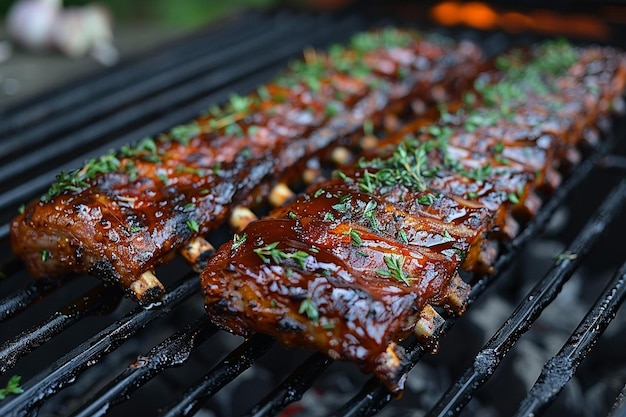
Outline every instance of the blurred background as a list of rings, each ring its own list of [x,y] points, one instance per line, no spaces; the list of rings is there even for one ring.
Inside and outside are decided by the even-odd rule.
[[[225,20],[246,10],[265,10],[276,6],[279,0],[240,0],[218,1],[188,0],[105,0],[97,2],[90,0],[1,0],[0,5],[0,107],[5,107],[25,98],[111,65],[140,52],[149,50],[168,41],[174,40],[199,29]],[[89,43],[106,42],[107,47],[95,52],[89,49]],[[65,32],[57,35],[45,35],[56,16],[57,32]],[[318,6],[324,8],[326,2],[320,1]],[[342,1],[329,1],[338,5]],[[298,2],[291,2],[293,6],[298,6]]]
[[[512,33],[533,32],[545,35],[562,35],[573,38],[621,44],[626,26],[626,8],[622,1],[599,1],[528,0],[523,2],[426,0],[421,1],[329,0],[232,0],[226,1],[178,0],[0,0],[0,111],[36,94],[71,82],[108,66],[112,66],[127,58],[172,42],[194,32],[215,26],[227,26],[231,19],[246,12],[279,9],[302,9],[314,11],[345,11],[374,16],[386,15],[418,22],[424,25],[433,24],[450,27],[471,27],[482,30],[499,30]]]

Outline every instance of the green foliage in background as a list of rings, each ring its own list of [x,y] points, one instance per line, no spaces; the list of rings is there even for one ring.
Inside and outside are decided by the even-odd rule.
[[[185,27],[193,27],[225,16],[238,10],[249,8],[267,8],[276,4],[278,0],[227,0],[223,1],[213,0],[66,0],[62,3],[66,6],[81,5],[92,3],[100,3],[106,5],[113,13],[115,20],[119,22],[148,22],[161,24],[166,26]],[[0,14],[3,15],[15,1],[0,1]]]

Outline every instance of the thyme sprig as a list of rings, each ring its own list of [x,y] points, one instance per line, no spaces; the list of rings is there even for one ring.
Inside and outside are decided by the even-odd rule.
[[[408,274],[403,270],[403,266],[406,258],[403,255],[391,254],[388,255],[384,255],[383,259],[388,269],[377,269],[376,273],[384,277],[390,277],[395,279],[409,286]]]
[[[310,298],[305,298],[301,303],[297,313],[304,314],[312,321],[316,323],[319,321],[319,312],[317,307],[314,303]]]
[[[302,270],[306,269],[306,262],[310,254],[301,250],[298,250],[294,252],[286,252],[277,248],[279,242],[278,241],[269,244],[263,247],[254,249],[254,251],[261,259],[265,263],[270,263],[270,258],[275,264],[280,264],[289,259],[294,261]]]

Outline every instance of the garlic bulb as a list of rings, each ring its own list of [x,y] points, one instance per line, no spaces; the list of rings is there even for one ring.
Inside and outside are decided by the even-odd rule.
[[[51,46],[51,35],[54,25],[61,10],[61,0],[20,0],[13,5],[8,12],[7,17],[7,29],[9,36],[19,44],[27,48],[39,50],[44,49]]]
[[[13,5],[7,17],[7,24],[9,35],[19,44],[26,48],[40,50],[46,48],[55,48],[71,57],[77,57],[89,54],[99,62],[105,65],[111,65],[118,61],[118,50],[113,46],[112,21],[110,13],[103,5],[90,5],[62,9],[61,0],[19,0]]]

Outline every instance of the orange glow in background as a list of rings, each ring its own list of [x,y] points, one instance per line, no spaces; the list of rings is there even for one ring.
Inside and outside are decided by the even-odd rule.
[[[513,33],[518,33],[526,31],[599,39],[606,39],[610,34],[610,29],[600,17],[583,14],[561,14],[547,10],[535,10],[525,13],[513,11],[505,11],[501,12],[482,2],[472,2],[444,1],[432,7],[430,11],[431,17],[438,23],[444,26],[464,25],[481,30],[500,29]],[[626,9],[623,9],[621,14],[626,16]]]

